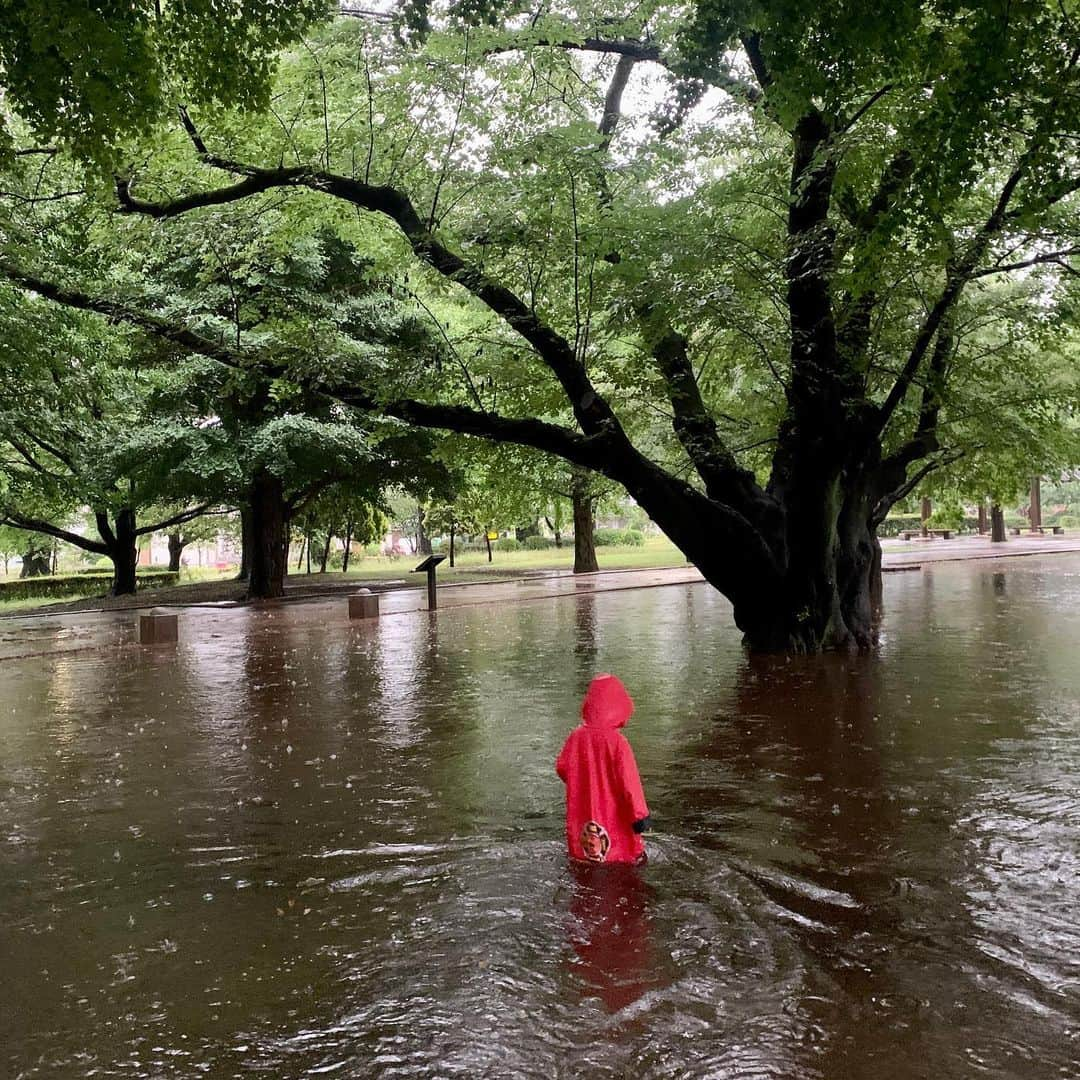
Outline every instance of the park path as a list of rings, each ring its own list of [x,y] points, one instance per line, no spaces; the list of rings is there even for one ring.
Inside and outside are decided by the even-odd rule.
[[[453,583],[439,586],[438,603],[440,610],[481,605],[495,605],[627,590],[704,583],[698,568],[686,565],[642,570],[611,570],[580,576],[568,571],[550,571],[498,581]],[[0,620],[0,661],[4,660],[136,645],[136,609],[108,611],[89,611],[9,617]],[[182,639],[208,641],[238,633],[253,622],[272,620],[292,628],[348,621],[346,593],[257,604],[218,603],[169,608],[180,616]],[[1006,545],[996,545],[981,537],[963,537],[952,540],[883,540],[883,567],[885,572],[912,571],[936,562],[1006,559],[1027,556],[1080,553],[1080,537],[1024,537],[1011,537]],[[379,590],[381,618],[390,618],[426,610],[427,598],[424,588]]]

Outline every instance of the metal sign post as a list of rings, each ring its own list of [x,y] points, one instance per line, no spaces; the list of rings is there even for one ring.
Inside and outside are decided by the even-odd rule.
[[[437,609],[436,577],[436,567],[447,557],[443,555],[431,555],[421,562],[412,572],[427,572],[428,610],[433,611]]]

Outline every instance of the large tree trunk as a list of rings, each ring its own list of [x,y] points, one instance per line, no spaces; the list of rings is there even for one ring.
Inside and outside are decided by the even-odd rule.
[[[1007,541],[1007,534],[1005,525],[1003,508],[996,502],[991,504],[991,542],[995,542],[1002,543]]]
[[[168,540],[169,562],[168,569],[172,572],[178,572],[181,568],[181,560],[182,552],[186,544],[179,531],[175,531],[168,534]]]
[[[328,533],[320,558],[320,564],[319,573],[326,573],[331,550],[333,535]]]
[[[245,582],[249,581],[253,547],[255,542],[253,528],[253,515],[249,505],[245,505],[240,508],[241,530],[241,554],[239,570],[236,581]]]
[[[432,555],[432,550],[431,541],[425,529],[425,520],[426,516],[423,506],[417,505],[417,553],[424,555]]]
[[[256,599],[276,598],[284,594],[287,522],[287,513],[282,480],[266,470],[260,470],[252,479],[249,499],[252,521],[252,545],[248,597]]]
[[[51,571],[51,544],[46,544],[34,542],[22,553],[22,563],[20,573],[20,578],[36,577],[49,575]]]
[[[574,530],[574,573],[584,573],[595,572],[599,569],[595,545],[595,501],[589,493],[589,475],[582,470],[574,469],[572,473],[571,484]]]
[[[348,570],[351,546],[354,529],[354,525],[352,521],[346,522],[346,528],[344,541],[342,573],[346,574]]]
[[[136,590],[136,577],[137,553],[135,529],[136,525],[135,512],[130,508],[123,508],[115,517],[113,529],[115,541],[110,547],[109,555],[114,565],[113,579],[110,595],[117,596],[134,594]]]

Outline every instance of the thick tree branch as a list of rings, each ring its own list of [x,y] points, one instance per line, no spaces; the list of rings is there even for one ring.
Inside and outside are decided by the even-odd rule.
[[[154,524],[140,527],[135,530],[135,536],[145,535],[185,523],[206,514],[213,504],[206,503],[199,506],[190,508],[171,517]]]
[[[242,370],[267,361],[263,355],[247,350],[236,350],[202,336],[184,327],[106,299],[89,295],[28,274],[6,260],[0,259],[0,275],[48,299],[68,307],[96,312],[105,316],[137,327],[191,351]]]
[[[682,74],[675,63],[653,42],[630,39],[609,39],[590,37],[579,40],[554,36],[537,37],[523,34],[488,50],[489,55],[506,52],[527,50],[532,47],[543,47],[624,57],[636,62],[651,62],[665,68],[678,77]],[[728,92],[733,97],[756,105],[762,98],[761,90],[737,76],[726,65],[718,65],[702,72],[695,72],[695,77],[715,88]]]
[[[633,57],[620,56],[605,96],[603,111],[597,132],[602,136],[601,151],[607,151],[621,117],[622,97],[636,61]]]
[[[11,509],[0,509],[0,523],[50,536],[96,554],[109,555],[109,549],[105,543],[94,541],[79,534],[68,531],[42,519],[23,515]]]
[[[673,412],[672,419],[673,430],[705,485],[710,497],[738,506],[749,508],[757,499],[764,497],[751,473],[740,467],[722,439],[713,418],[706,407],[689,358],[687,338],[668,327],[667,332],[653,345],[652,354],[664,378]]]
[[[890,508],[911,493],[926,476],[963,458],[966,453],[963,449],[946,450],[937,458],[925,464],[901,484],[881,497],[875,506],[871,519],[876,528],[885,518]]]
[[[1074,256],[1080,255],[1080,244],[1056,251],[1043,253],[1030,258],[1006,264],[1000,264],[982,268],[974,271],[968,276],[970,280],[1003,273],[1007,273],[1037,265],[1049,263],[1062,265],[1062,260]]]
[[[879,100],[894,88],[894,84],[888,83],[875,92],[858,108],[849,116],[841,119],[838,128],[838,132],[845,132],[850,130],[872,107]]]
[[[117,538],[113,530],[106,512],[99,510],[94,513],[96,527],[107,548],[112,549],[116,547],[118,542]]]
[[[28,429],[23,425],[21,429],[26,437],[32,441],[39,447],[66,466],[73,475],[77,475],[79,471],[72,456],[66,451]]]
[[[760,87],[762,91],[766,91],[773,81],[762,51],[760,33],[756,32],[740,35],[740,39]]]

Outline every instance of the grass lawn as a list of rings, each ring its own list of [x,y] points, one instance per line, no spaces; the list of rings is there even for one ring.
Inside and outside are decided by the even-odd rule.
[[[0,601],[0,616],[28,613],[43,607],[55,612],[92,608],[125,608],[174,603],[200,603],[240,599],[245,587],[235,580],[235,568],[220,570],[196,567],[183,569],[179,584],[142,592],[136,597],[104,598],[109,579],[89,578],[83,595],[60,599],[47,597]],[[500,552],[496,546],[489,564],[485,551],[460,553],[452,570],[445,561],[438,570],[439,581],[445,583],[491,580],[535,572],[573,569],[573,547]],[[371,583],[396,581],[422,588],[425,576],[410,573],[421,560],[419,556],[400,557],[366,556],[353,560],[348,574],[291,573],[286,580],[287,593],[302,594],[307,590],[332,592]],[[665,536],[649,537],[642,547],[606,546],[597,549],[600,569],[641,569],[685,565],[685,558]]]
[[[485,551],[460,553],[456,556],[454,569],[450,569],[448,561],[439,565],[438,576],[442,582],[465,581],[557,569],[571,570],[573,566],[573,545],[536,551],[500,552],[496,546],[490,564]],[[621,569],[643,569],[686,564],[685,556],[664,536],[648,537],[642,547],[606,546],[596,548],[600,570]],[[347,579],[379,581],[390,579],[409,578],[410,572],[421,560],[420,556],[396,557],[366,556],[357,562],[351,562]],[[295,583],[302,582],[304,575],[295,575],[290,580]],[[421,575],[416,575],[417,584],[421,582]]]

